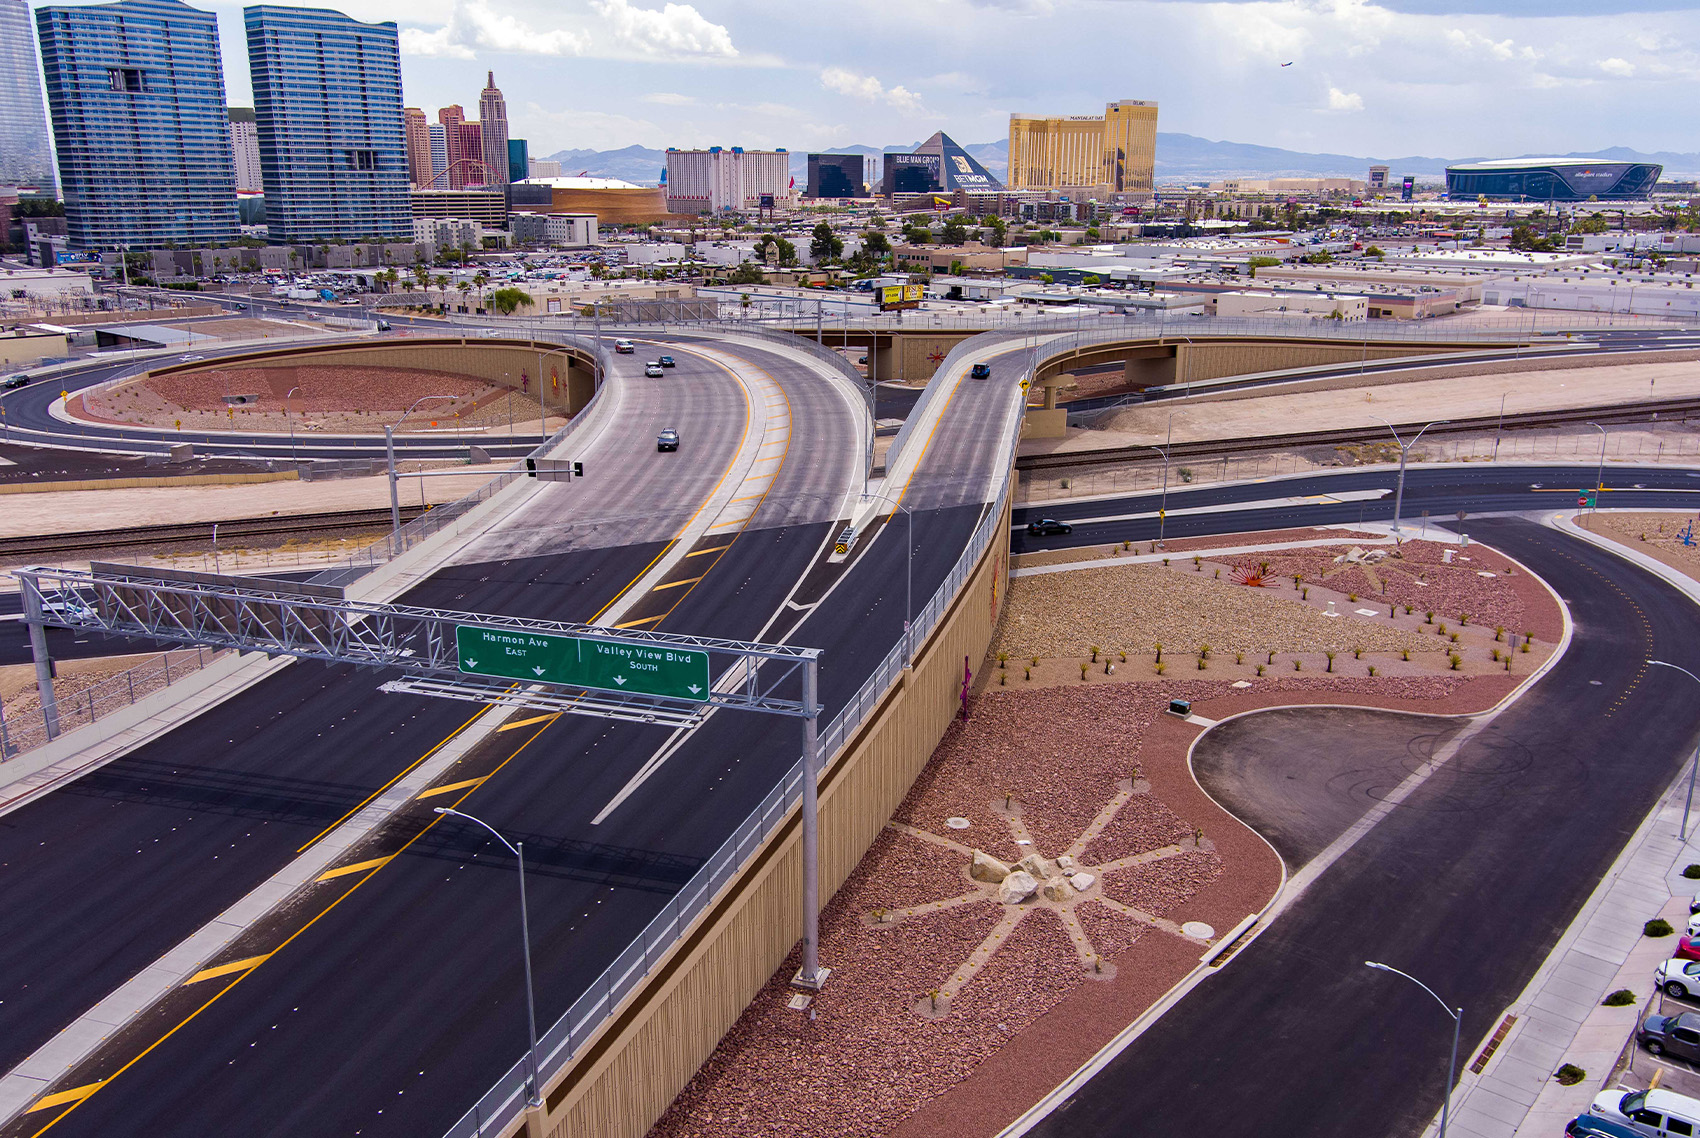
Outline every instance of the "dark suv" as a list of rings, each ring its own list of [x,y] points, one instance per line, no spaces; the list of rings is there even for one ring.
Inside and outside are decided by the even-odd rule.
[[[971,378],[978,380],[988,379],[992,373],[988,363],[977,363],[971,366],[970,374]]]
[[[1026,527],[1026,534],[1031,537],[1037,537],[1072,534],[1072,525],[1052,519],[1041,519],[1034,521],[1030,521]]]

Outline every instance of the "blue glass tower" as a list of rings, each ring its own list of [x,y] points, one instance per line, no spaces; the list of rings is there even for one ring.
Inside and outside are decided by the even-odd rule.
[[[55,186],[52,157],[47,138],[47,120],[40,93],[40,77],[30,25],[30,10],[25,0],[0,0],[0,185],[27,185],[51,193]]]
[[[366,24],[334,11],[260,5],[244,9],[270,239],[275,242],[381,239],[412,240],[412,224],[397,27],[394,23]]]
[[[42,7],[35,14],[67,218],[68,244],[80,249],[224,243],[238,235],[234,170],[215,16],[174,0],[121,0],[115,3],[76,7]]]

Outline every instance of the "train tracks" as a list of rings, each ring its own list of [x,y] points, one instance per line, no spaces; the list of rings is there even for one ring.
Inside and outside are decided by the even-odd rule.
[[[1502,428],[1508,432],[1590,423],[1623,423],[1673,419],[1680,421],[1700,412],[1700,399],[1685,398],[1576,409],[1518,413],[1459,419],[1429,427],[1427,436],[1477,434]],[[1377,426],[1174,443],[1170,448],[1171,458],[1200,458],[1310,446],[1369,444],[1392,441],[1386,427]],[[1148,445],[1017,457],[1016,468],[1022,471],[1048,471],[1149,460],[1160,456]],[[1414,430],[1423,423],[1408,424]]]
[[[380,529],[390,526],[390,511],[386,508],[308,514],[278,515],[244,519],[130,527],[119,529],[0,538],[0,558],[51,557],[111,549],[211,543],[216,535],[220,542],[284,538],[303,534]],[[403,506],[402,515],[404,522],[424,512],[419,506]]]

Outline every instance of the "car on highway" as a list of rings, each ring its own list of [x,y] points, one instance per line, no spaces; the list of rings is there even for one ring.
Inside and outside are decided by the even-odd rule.
[[[6,379],[0,386],[0,389],[11,390],[27,386],[29,382],[29,376],[22,374],[14,374]]]
[[[669,355],[663,355],[658,358],[657,362],[664,368],[672,368],[676,367],[676,363],[673,357]]]
[[[1602,1117],[1586,1114],[1582,1114],[1570,1120],[1564,1131],[1566,1138],[1644,1138],[1640,1131],[1627,1124],[1612,1121]]]
[[[1052,519],[1045,518],[1027,523],[1026,530],[1027,536],[1037,537],[1072,534],[1072,525]]]
[[[657,440],[657,452],[670,452],[677,451],[679,447],[679,434],[676,428],[667,428],[660,433]]]
[[[244,303],[237,303],[233,306],[235,311],[245,311],[248,309],[248,305]]]
[[[1661,1138],[1672,1134],[1694,1135],[1700,1123],[1700,1100],[1662,1089],[1636,1091],[1609,1090],[1596,1095],[1589,1108],[1590,1113],[1614,1122],[1628,1125],[1642,1134]]]
[[[1637,1042],[1653,1055],[1669,1054],[1689,1061],[1700,1061],[1700,1013],[1686,1012],[1673,1016],[1652,1014],[1646,1017],[1636,1034]]]
[[[196,354],[188,354],[181,357],[181,362],[199,362],[205,359],[204,355]]]
[[[392,330],[392,325],[388,322],[383,320],[379,320],[376,325],[378,332],[387,332]]]
[[[635,345],[630,339],[616,339],[614,345],[616,354],[635,354]]]
[[[1663,962],[1655,969],[1655,983],[1668,995],[1678,998],[1686,998],[1692,993],[1700,993],[1700,963],[1674,958]]]
[[[663,366],[658,362],[650,362],[645,364],[644,372],[646,377],[655,378],[660,378],[663,374]]]
[[[971,366],[970,375],[972,379],[979,380],[988,379],[992,373],[988,363],[977,363]]]

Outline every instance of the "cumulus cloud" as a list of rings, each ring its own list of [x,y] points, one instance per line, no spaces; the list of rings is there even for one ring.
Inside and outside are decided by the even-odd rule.
[[[487,0],[456,0],[446,23],[437,29],[404,28],[400,34],[403,53],[471,60],[483,52],[627,59],[728,61],[740,55],[726,27],[707,20],[690,4],[667,3],[660,9],[637,8],[627,0],[590,0],[591,18],[581,16],[571,21],[573,26],[537,27],[511,14],[494,10]]]
[[[695,105],[697,101],[695,97],[683,94],[666,92],[655,92],[643,96],[643,101],[654,104],[670,106],[688,106]]]
[[[1328,92],[1327,109],[1333,112],[1361,112],[1364,108],[1364,101],[1360,94],[1353,92],[1346,92],[1336,87],[1330,87]]]
[[[1616,77],[1627,78],[1633,76],[1637,69],[1634,64],[1620,57],[1611,57],[1598,62],[1599,69],[1609,75]]]
[[[870,102],[883,102],[904,114],[919,114],[925,112],[919,95],[899,85],[886,88],[876,77],[857,74],[841,67],[833,66],[821,71],[821,83],[827,89],[836,93]]]

